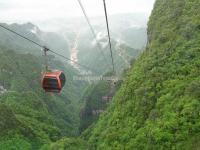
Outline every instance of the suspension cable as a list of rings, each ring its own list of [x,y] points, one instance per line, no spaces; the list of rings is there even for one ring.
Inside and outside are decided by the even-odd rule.
[[[85,18],[88,24],[93,35],[95,40],[97,43],[97,45],[99,49],[101,54],[107,62],[107,63],[108,67],[109,65],[108,64],[111,64],[109,63],[108,62],[110,61],[107,60],[103,52],[100,44],[96,37],[95,31],[94,30],[91,24],[86,12],[82,3],[81,0],[78,0],[78,2],[81,8]]]
[[[92,71],[97,74],[99,74],[98,72],[92,69],[87,66],[80,64],[75,61],[70,59],[70,58],[64,56],[48,48],[47,48],[44,46],[26,37],[11,29],[4,26],[0,24],[0,28],[1,27],[6,30],[24,39],[37,46],[43,49],[46,48],[44,49],[48,49],[48,51],[54,54],[67,60],[68,61],[70,61],[80,66],[81,67],[82,67],[88,70],[88,71]]]
[[[104,9],[106,21],[108,35],[109,41],[109,45],[111,57],[113,70],[113,73],[115,73],[115,69],[113,55],[111,42],[110,33],[108,19],[107,11],[106,7],[106,3],[105,0],[103,0],[104,5]]]

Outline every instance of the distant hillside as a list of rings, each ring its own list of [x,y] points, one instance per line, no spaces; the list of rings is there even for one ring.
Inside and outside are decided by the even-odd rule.
[[[73,45],[74,39],[78,34],[77,49],[78,53],[77,58],[80,63],[89,65],[92,68],[98,69],[102,73],[107,73],[110,69],[111,60],[110,59],[110,54],[106,29],[106,23],[104,17],[91,17],[90,20],[96,34],[96,38],[100,44],[99,46],[94,38],[86,21],[82,18],[74,18],[64,21],[60,21],[63,27],[60,32],[69,43]],[[116,65],[116,69],[119,74],[125,69],[130,67],[130,61],[136,58],[146,45],[147,39],[147,33],[146,29],[147,17],[143,14],[118,14],[109,16],[109,23],[111,31],[112,46]],[[53,21],[57,24],[59,22]],[[104,56],[101,54],[104,53]]]
[[[84,64],[88,64],[91,68],[94,68],[98,70],[103,73],[106,73],[110,71],[112,66],[111,65],[111,61],[109,48],[108,41],[106,34],[102,33],[99,34],[98,41],[100,46],[99,46],[90,34],[89,29],[86,34],[82,34],[79,41],[78,46],[79,53],[78,54],[79,61]],[[132,48],[126,44],[126,43],[121,40],[116,40],[113,38],[111,42],[112,42],[112,48],[114,60],[115,65],[117,74],[120,75],[123,71],[125,69],[129,68],[132,60],[138,57],[138,55],[143,51],[141,50]]]
[[[108,43],[107,34],[105,31],[105,27],[104,20],[100,17],[94,19],[94,27],[100,47],[96,42],[93,37],[91,32],[88,27],[83,20],[79,22],[73,20],[64,28],[59,32],[45,32],[35,25],[31,23],[19,24],[14,23],[9,25],[3,23],[1,24],[34,41],[51,49],[58,53],[70,58],[73,54],[72,50],[75,48],[77,49],[77,60],[78,62],[96,70],[102,74],[107,73],[111,68],[110,52],[108,48]],[[137,57],[142,50],[146,43],[146,27],[143,25],[145,21],[143,17],[140,19],[133,15],[126,15],[127,20],[133,18],[139,22],[136,26],[135,21],[130,21],[126,24],[123,19],[117,19],[118,14],[117,16],[111,16],[112,36],[112,45],[116,68],[118,74],[122,73],[123,70],[130,67],[130,62]],[[30,53],[36,55],[40,55],[44,54],[40,50],[40,48],[13,34],[0,28],[0,37],[2,37],[0,41],[0,45],[8,49],[13,49],[18,52],[25,53]],[[59,57],[57,58],[62,61],[64,60]],[[117,26],[112,26],[117,23]],[[84,70],[84,67],[79,69]],[[104,53],[104,55],[101,54]]]
[[[60,35],[56,33],[48,32],[41,31],[38,27],[31,23],[19,24],[13,23],[15,24],[10,24],[10,25],[2,23],[5,27],[9,28],[30,39],[40,44],[48,47],[49,48],[57,50],[55,51],[61,54],[69,57],[69,49],[67,41]],[[34,54],[41,55],[41,52],[38,50],[36,49],[40,49],[40,48],[34,45],[19,37],[14,34],[7,31],[2,28],[0,28],[0,36],[1,40],[0,41],[0,45],[5,47],[6,48],[15,50],[22,53],[30,53]]]
[[[93,149],[99,150],[108,149],[116,149],[120,150],[125,149],[134,150],[132,149],[141,150],[147,149],[150,150],[167,150],[171,149],[186,150],[198,150],[200,146],[200,57],[200,6],[200,2],[192,0],[157,0],[148,25],[148,44],[146,50],[135,63],[127,76],[125,81],[120,89],[115,96],[111,105],[105,113],[101,115],[100,119],[93,127],[88,129],[82,136],[91,144]]]

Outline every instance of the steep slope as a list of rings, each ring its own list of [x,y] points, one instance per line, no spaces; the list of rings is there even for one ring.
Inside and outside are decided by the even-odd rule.
[[[200,69],[200,8],[200,2],[195,0],[157,0],[148,25],[148,44],[146,50],[134,64],[125,81],[119,91],[115,96],[111,105],[107,111],[102,115],[96,125],[95,125],[82,135],[92,145],[94,149],[100,150],[107,149],[128,149],[132,150],[155,149],[159,150],[162,149],[199,149],[200,145]]]

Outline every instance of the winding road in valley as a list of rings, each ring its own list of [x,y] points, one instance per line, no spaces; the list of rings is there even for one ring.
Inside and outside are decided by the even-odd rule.
[[[80,35],[80,32],[76,32],[76,35],[73,43],[71,47],[70,55],[70,59],[74,61],[71,61],[71,64],[75,69],[80,70],[79,66],[75,63],[78,63],[78,48],[77,50],[78,46],[78,43]]]

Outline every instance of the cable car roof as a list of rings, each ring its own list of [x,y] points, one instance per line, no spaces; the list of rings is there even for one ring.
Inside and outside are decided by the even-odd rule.
[[[58,76],[62,73],[64,72],[61,71],[55,71],[51,72],[47,72],[46,71],[45,76],[53,77],[51,76]]]

